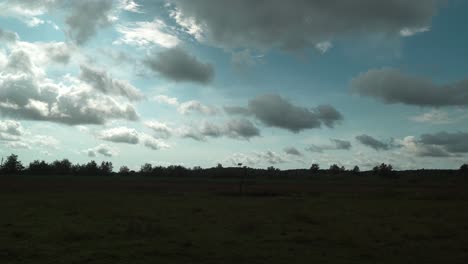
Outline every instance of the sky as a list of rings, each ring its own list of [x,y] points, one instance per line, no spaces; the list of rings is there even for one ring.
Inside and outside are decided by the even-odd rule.
[[[111,161],[116,169],[124,164],[135,170],[143,164],[213,167],[219,164],[236,167],[239,162],[249,167],[308,168],[315,162],[325,169],[334,163],[349,169],[357,165],[367,170],[381,163],[389,163],[400,170],[423,168],[454,169],[468,161],[468,33],[467,0],[372,0],[338,1],[307,0],[233,1],[205,0],[0,0],[0,157],[16,153],[25,164],[35,160],[50,161],[67,158],[75,163]]]

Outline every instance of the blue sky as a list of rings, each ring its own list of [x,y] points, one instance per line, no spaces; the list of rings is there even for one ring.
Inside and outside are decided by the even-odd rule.
[[[51,161],[65,158],[82,163],[91,159],[112,161],[116,168],[124,164],[136,170],[143,163],[211,167],[219,163],[230,167],[240,162],[252,167],[307,168],[314,162],[325,168],[335,163],[351,169],[355,164],[367,170],[382,162],[390,163],[399,169],[426,168],[457,168],[467,161],[468,147],[468,60],[468,36],[466,31],[468,3],[454,0],[442,1],[362,0],[349,2],[329,1],[269,1],[255,2],[243,0],[233,2],[210,0],[193,1],[93,0],[80,1],[62,0],[0,0],[0,136],[0,157],[15,153],[26,163],[36,159]]]

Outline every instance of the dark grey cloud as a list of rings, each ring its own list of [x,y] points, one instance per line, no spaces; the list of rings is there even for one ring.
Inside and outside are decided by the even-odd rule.
[[[294,147],[286,147],[284,150],[285,153],[290,155],[299,156],[303,156],[303,154],[298,150]]]
[[[356,141],[357,140],[362,144],[376,150],[388,150],[391,148],[391,144],[380,141],[371,136],[364,134],[356,137]]]
[[[430,145],[442,147],[445,150],[450,153],[468,153],[468,133],[461,132],[453,133],[443,132],[433,134],[425,134],[421,135],[420,140],[421,144]]]
[[[352,91],[362,96],[371,97],[375,98],[388,104],[394,104],[398,103],[419,106],[431,106],[435,107],[450,106],[461,106],[468,105],[468,79],[445,85],[440,85],[427,78],[408,75],[397,69],[386,68],[382,69],[374,69],[360,75],[355,78],[351,81]]]
[[[306,150],[312,152],[322,153],[323,151],[334,150],[347,150],[351,149],[352,145],[349,141],[337,139],[330,139],[331,144],[327,145],[317,145],[313,144],[307,147]]]
[[[80,79],[85,82],[91,85],[95,89],[105,94],[110,94],[122,96],[127,98],[130,100],[139,100],[143,97],[140,91],[136,88],[126,81],[113,79],[106,71],[91,67],[87,65],[80,65],[81,72],[80,75]]]
[[[244,119],[232,119],[225,124],[225,126],[224,130],[228,137],[235,138],[248,139],[254,137],[260,136],[260,131],[251,121]]]
[[[214,67],[208,63],[200,62],[196,57],[189,54],[178,46],[174,48],[168,49],[156,54],[151,55],[145,58],[143,62],[149,69],[156,73],[157,73],[166,78],[178,82],[191,82],[203,84],[209,84],[213,79],[215,74]]]
[[[68,33],[73,40],[79,45],[83,45],[92,37],[97,33],[98,29],[108,26],[112,23],[111,13],[113,5],[113,0],[96,0],[74,1],[70,1],[62,0],[60,6],[67,11],[67,15],[65,21],[68,27]]]
[[[329,127],[333,127],[337,123],[343,119],[342,115],[335,109],[331,106],[325,105],[310,109],[303,107],[293,105],[291,102],[280,96],[275,94],[265,94],[257,97],[249,101],[247,108],[237,107],[225,107],[225,111],[230,114],[252,115],[264,124],[268,126],[286,129],[296,133],[306,129],[319,128],[324,124]]]
[[[224,136],[235,139],[239,139],[248,140],[254,137],[260,136],[260,131],[251,121],[244,119],[231,119],[222,125],[218,125],[213,123],[207,122],[202,123],[199,127],[192,127],[181,132],[182,137],[191,138],[198,141],[205,141],[207,137],[215,138],[224,137]]]
[[[287,1],[281,0],[259,1],[244,0],[230,1],[208,0],[170,0],[175,6],[174,18],[185,30],[201,40],[216,46],[230,49],[241,48],[251,48],[260,49],[279,48],[285,50],[293,50],[315,47],[320,43],[345,37],[354,36],[380,34],[391,37],[408,36],[421,29],[430,27],[432,17],[436,14],[439,0],[365,0],[347,1],[293,0]]]

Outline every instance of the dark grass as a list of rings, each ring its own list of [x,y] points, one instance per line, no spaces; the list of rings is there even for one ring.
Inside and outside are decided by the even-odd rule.
[[[468,263],[468,196],[465,181],[461,180],[456,184],[429,181],[414,183],[402,180],[392,182],[385,179],[348,181],[335,179],[298,182],[292,181],[267,182],[262,180],[248,183],[245,193],[241,196],[237,193],[236,181],[149,179],[145,178],[131,179],[112,178],[102,179],[80,179],[53,177],[41,178],[0,178],[0,263],[237,263]]]

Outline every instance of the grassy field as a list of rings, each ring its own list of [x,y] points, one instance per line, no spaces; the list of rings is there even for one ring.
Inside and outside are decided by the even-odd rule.
[[[458,263],[468,263],[468,196],[465,185],[450,181],[434,184],[366,180],[348,181],[337,179],[328,181],[314,180],[302,182],[281,181],[271,182],[264,181],[250,182],[244,195],[238,195],[236,181],[145,179],[78,179],[58,178],[14,178],[0,179],[0,263],[224,263]]]

